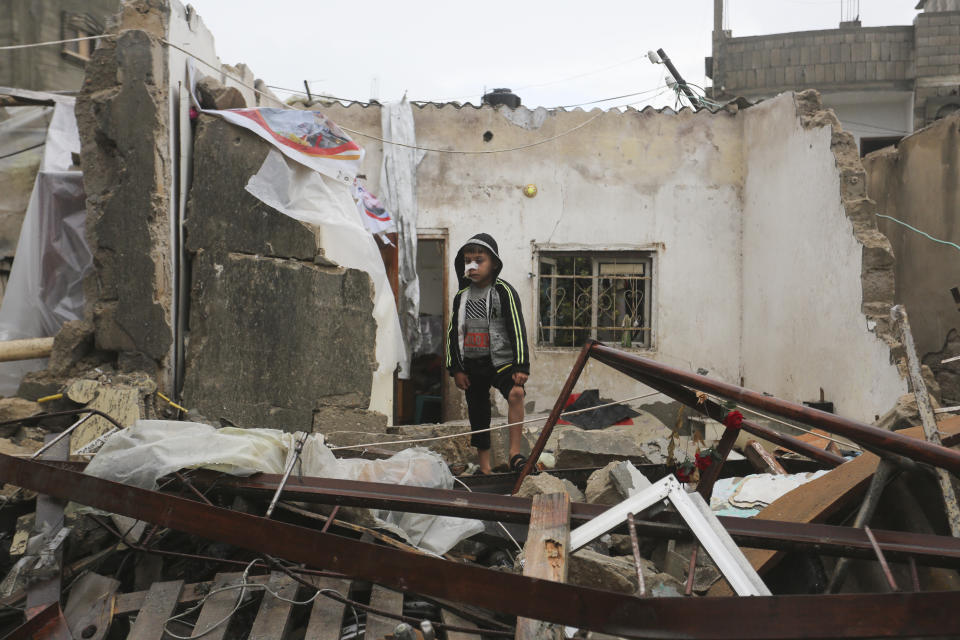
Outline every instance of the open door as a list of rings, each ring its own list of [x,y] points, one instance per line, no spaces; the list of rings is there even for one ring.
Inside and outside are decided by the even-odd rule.
[[[444,402],[447,388],[444,362],[446,331],[448,320],[446,238],[446,233],[420,233],[418,237],[417,260],[417,271],[420,284],[420,342],[412,351],[410,380],[397,380],[395,424],[417,424],[442,422],[444,418]]]

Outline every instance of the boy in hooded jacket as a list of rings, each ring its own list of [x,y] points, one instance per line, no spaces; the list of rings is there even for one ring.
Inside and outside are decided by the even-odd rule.
[[[489,234],[481,233],[470,238],[456,254],[455,270],[459,278],[459,290],[453,300],[450,325],[447,338],[446,365],[458,388],[465,392],[471,431],[483,431],[471,434],[471,445],[477,448],[480,471],[485,474],[491,473],[490,456],[491,439],[489,431],[491,416],[489,390],[491,386],[497,389],[508,402],[508,423],[521,423],[524,417],[524,386],[529,376],[529,357],[526,333],[519,297],[515,289],[498,277],[503,267],[496,242]],[[509,464],[512,470],[520,470],[527,460],[520,452],[522,433],[521,424],[510,427]]]

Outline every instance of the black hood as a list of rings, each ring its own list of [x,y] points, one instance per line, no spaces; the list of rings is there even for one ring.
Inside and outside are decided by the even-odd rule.
[[[495,261],[494,270],[493,269],[494,280],[498,277],[503,268],[503,264],[498,253],[498,246],[493,237],[485,233],[479,233],[470,238],[458,251],[454,261],[455,273],[457,274],[459,285],[458,289],[462,289],[470,285],[471,281],[464,276],[464,268],[465,264],[463,255],[465,247],[469,245],[479,245],[485,247],[492,255]]]

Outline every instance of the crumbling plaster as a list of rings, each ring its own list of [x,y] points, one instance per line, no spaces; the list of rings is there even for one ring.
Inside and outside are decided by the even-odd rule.
[[[571,132],[545,144],[513,152],[484,154],[427,153],[418,168],[419,227],[449,230],[451,256],[471,234],[486,230],[498,240],[505,265],[503,275],[521,294],[530,342],[536,341],[536,249],[648,249],[654,252],[653,348],[638,353],[693,371],[703,367],[713,376],[799,401],[819,399],[821,387],[841,414],[868,421],[885,412],[907,388],[891,358],[889,329],[884,320],[892,299],[892,256],[885,238],[877,232],[863,189],[864,177],[850,140],[821,109],[816,94],[785,95],[737,113],[643,112],[553,111],[534,129],[505,109],[427,105],[414,107],[418,143],[424,147],[463,150],[510,149]],[[528,397],[539,411],[550,408],[574,360],[575,350],[533,348]],[[600,364],[588,364],[578,388],[600,387],[606,397],[629,398],[644,392],[638,384]],[[379,136],[379,109],[375,106],[324,104],[322,111],[350,129]],[[358,134],[367,151],[362,171],[376,192],[382,144]],[[538,188],[535,198],[524,197],[521,188],[531,182]],[[451,278],[447,299],[454,293],[455,279]]]

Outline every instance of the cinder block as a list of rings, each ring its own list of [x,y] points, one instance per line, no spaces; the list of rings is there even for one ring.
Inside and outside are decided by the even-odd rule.
[[[871,61],[866,63],[865,62],[865,66],[866,80],[877,80],[877,63]]]

